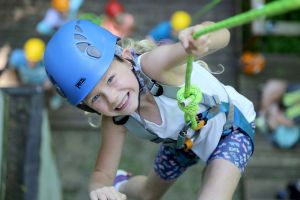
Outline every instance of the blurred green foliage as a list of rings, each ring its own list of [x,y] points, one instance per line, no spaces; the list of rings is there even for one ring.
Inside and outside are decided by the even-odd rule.
[[[261,52],[274,53],[300,54],[300,36],[279,36],[275,35],[257,36],[252,35],[251,30],[251,25],[249,24],[244,26],[243,27],[244,49],[247,50],[257,51]],[[295,11],[279,15],[268,18],[270,20],[274,20],[275,23],[276,20],[292,22],[300,22],[300,10]],[[243,11],[247,11],[251,9],[250,0],[248,1],[243,1],[242,5]],[[266,0],[266,3],[269,3],[278,0]]]
[[[256,46],[257,49],[260,49],[260,51],[274,53],[286,53],[299,54],[300,52],[300,37],[294,37],[274,36],[265,36],[259,38],[257,43]]]
[[[284,15],[279,15],[268,18],[268,19],[277,20],[295,21],[298,21],[300,24],[300,11],[298,10],[293,11],[288,13],[282,14]],[[266,0],[266,4],[272,2],[277,1],[279,0]]]

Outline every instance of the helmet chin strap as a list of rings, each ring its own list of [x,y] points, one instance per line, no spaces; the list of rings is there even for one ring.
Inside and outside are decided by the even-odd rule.
[[[137,79],[139,86],[139,92],[143,94],[146,93],[147,89],[146,85],[144,80],[140,74],[140,71],[137,69],[135,61],[132,59],[127,58],[123,58],[122,54],[123,50],[122,46],[116,45],[115,50],[115,57],[121,61],[125,61],[125,60],[132,64],[132,71]],[[135,54],[134,50],[131,54]]]
[[[136,78],[138,82],[139,86],[138,103],[138,107],[137,111],[139,115],[144,127],[147,129],[147,125],[143,117],[141,116],[140,111],[140,103],[141,95],[145,94],[148,90],[148,88],[147,88],[144,80],[141,75],[141,73],[136,66],[135,60],[127,58],[123,58],[122,54],[123,50],[119,45],[116,45],[115,53],[115,57],[121,61],[128,61],[132,66],[132,71]],[[116,125],[123,125],[128,121],[129,117],[130,116],[125,116],[121,118],[119,117],[113,117],[113,120]]]
[[[148,92],[148,87],[147,89],[144,79],[142,78],[139,69],[138,71],[135,63],[134,60],[124,58],[132,64],[132,71],[137,79],[139,86],[138,103],[138,109],[137,111],[139,115],[143,125],[145,128],[146,129],[147,129],[147,125],[145,121],[145,120],[140,113],[140,107],[141,95],[146,94],[147,90]]]
[[[87,105],[83,103],[79,103],[81,104],[76,105],[76,107],[84,111],[92,113],[96,113],[96,114],[100,115],[102,114],[98,112]]]
[[[124,58],[118,55],[114,55],[120,60],[123,61],[125,60],[132,64],[132,71],[136,78],[138,82],[139,86],[138,103],[138,107],[137,111],[140,116],[141,119],[144,126],[146,127],[146,123],[144,119],[140,114],[140,103],[141,95],[145,94],[147,92],[147,88],[142,77],[141,76],[139,71],[137,70],[136,69],[136,65],[133,59]],[[117,125],[123,125],[128,121],[129,117],[128,115],[121,118],[119,117],[113,117],[113,122]]]

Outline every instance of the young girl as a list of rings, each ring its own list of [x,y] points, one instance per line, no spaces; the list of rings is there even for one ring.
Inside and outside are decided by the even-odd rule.
[[[196,163],[201,159],[207,163],[199,199],[231,199],[246,164],[253,151],[252,138],[254,132],[250,124],[254,121],[255,113],[252,103],[229,86],[225,86],[210,74],[202,65],[195,62],[191,80],[202,90],[202,98],[196,120],[205,124],[199,131],[192,130],[184,119],[184,113],[179,109],[176,98],[177,86],[183,86],[185,79],[185,63],[188,53],[193,54],[196,58],[200,58],[226,46],[230,37],[229,31],[225,29],[205,35],[196,40],[191,37],[194,32],[213,23],[208,22],[185,29],[179,33],[179,43],[157,47],[149,45],[147,41],[142,41],[133,48],[121,48],[124,42],[104,29],[90,22],[82,20],[77,20],[64,25],[52,38],[48,43],[45,54],[45,60],[46,70],[52,82],[60,93],[67,98],[70,103],[84,110],[103,114],[101,127],[102,139],[95,169],[91,178],[90,195],[90,200],[160,199],[167,190],[188,167]],[[161,144],[160,149],[155,159],[153,170],[147,176],[134,176],[119,184],[117,188],[112,186],[116,175],[121,156],[126,134],[126,129],[139,136]],[[190,148],[181,144],[182,138],[186,141],[190,141]]]

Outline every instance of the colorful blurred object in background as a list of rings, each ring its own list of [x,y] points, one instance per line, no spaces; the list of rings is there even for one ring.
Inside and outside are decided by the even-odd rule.
[[[245,51],[247,52],[244,52],[241,58],[242,69],[243,73],[249,75],[253,75],[261,73],[264,70],[265,66],[265,62],[266,62],[264,57],[261,53],[255,52]]]
[[[192,22],[191,17],[187,12],[182,10],[178,10],[173,13],[171,17],[168,21],[164,21],[155,26],[149,33],[147,37],[148,38],[154,41],[158,44],[163,44],[174,43],[178,40],[177,36],[179,31],[183,29],[188,27],[191,23]]]

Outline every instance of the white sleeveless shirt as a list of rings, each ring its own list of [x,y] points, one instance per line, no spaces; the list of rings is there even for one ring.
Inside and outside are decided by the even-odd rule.
[[[214,77],[214,76],[198,63],[194,62],[193,65],[193,70],[191,78],[191,83],[197,85],[203,93],[210,95],[218,95],[219,99],[224,102],[228,102],[228,95],[229,95],[233,103],[244,115],[248,122],[254,121],[256,114],[252,102],[240,94],[233,88],[230,86],[225,86]],[[185,125],[184,114],[177,105],[177,100],[162,95],[154,98],[159,108],[162,121],[163,122],[159,125],[147,120],[145,120],[147,127],[161,138],[171,138],[177,141],[178,134]],[[201,160],[206,161],[217,146],[223,131],[223,127],[227,118],[224,113],[220,113],[208,121],[206,125],[201,130],[200,135],[194,142],[192,150]],[[141,122],[140,116],[134,112],[131,116]],[[199,112],[204,112],[207,108],[200,105]],[[188,131],[188,137],[193,135],[194,131],[190,129]],[[140,66],[139,60],[138,58],[138,66]]]

